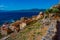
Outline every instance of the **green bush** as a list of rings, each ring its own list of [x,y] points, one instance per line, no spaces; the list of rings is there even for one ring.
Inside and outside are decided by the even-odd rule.
[[[44,12],[47,14],[52,13],[56,13],[60,12],[60,10],[57,8],[51,8],[53,9],[48,9]]]
[[[52,11],[54,13],[58,13],[59,11],[59,9],[55,8],[53,8]]]
[[[1,32],[0,34],[0,40],[2,37]]]

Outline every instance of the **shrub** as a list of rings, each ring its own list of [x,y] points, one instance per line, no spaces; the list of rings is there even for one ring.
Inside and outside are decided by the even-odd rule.
[[[2,37],[1,32],[0,34],[0,40]]]

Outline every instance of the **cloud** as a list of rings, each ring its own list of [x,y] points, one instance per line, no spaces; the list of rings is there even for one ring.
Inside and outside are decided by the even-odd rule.
[[[0,8],[6,7],[4,5],[0,5]]]
[[[3,5],[0,5],[0,10],[2,10],[6,8],[8,6]]]

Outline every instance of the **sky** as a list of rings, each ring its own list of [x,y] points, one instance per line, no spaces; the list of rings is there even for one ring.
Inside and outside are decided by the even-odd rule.
[[[23,10],[28,9],[35,9],[33,8],[41,9],[45,9],[49,8],[54,5],[57,4],[58,4],[59,0],[0,0],[0,10],[20,10],[25,9]]]

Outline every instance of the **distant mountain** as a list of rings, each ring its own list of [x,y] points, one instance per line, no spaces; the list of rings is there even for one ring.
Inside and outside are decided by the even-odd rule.
[[[45,11],[45,9],[29,9],[27,10],[14,10],[12,11],[0,10],[0,12],[28,12],[33,11],[31,12],[38,11]]]
[[[16,10],[13,12],[29,12],[32,11],[30,12],[39,11],[45,11],[45,9],[30,9],[28,10]]]
[[[5,10],[0,10],[0,11],[4,11]]]
[[[5,10],[0,10],[0,12],[8,12]]]

